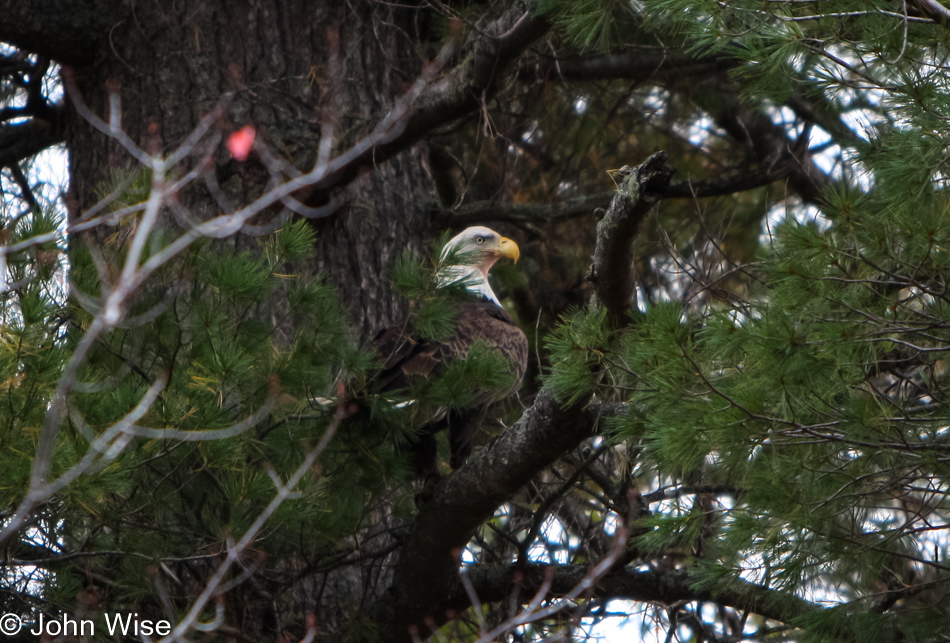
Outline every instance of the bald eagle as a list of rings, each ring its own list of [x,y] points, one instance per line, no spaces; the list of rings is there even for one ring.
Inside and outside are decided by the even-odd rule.
[[[451,363],[466,359],[476,343],[502,357],[513,376],[508,387],[498,390],[476,390],[472,404],[462,409],[441,409],[426,419],[418,441],[413,447],[417,473],[427,479],[437,475],[436,433],[448,428],[452,469],[458,468],[471,453],[473,436],[492,402],[506,397],[518,389],[526,369],[528,348],[526,336],[503,307],[489,284],[489,271],[501,257],[518,261],[520,250],[515,242],[486,227],[469,227],[450,240],[443,251],[443,261],[451,255],[462,263],[444,267],[436,276],[440,288],[461,283],[467,292],[464,299],[452,300],[455,307],[455,330],[447,340],[438,341],[422,337],[407,323],[385,329],[376,335],[374,345],[380,358],[380,366],[375,378],[375,389],[380,392],[409,391],[417,378],[438,378]]]

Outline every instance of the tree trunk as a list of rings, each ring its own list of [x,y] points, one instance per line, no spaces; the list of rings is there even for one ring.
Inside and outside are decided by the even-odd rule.
[[[338,124],[336,150],[343,150],[366,134],[386,113],[422,69],[422,58],[406,34],[418,32],[411,12],[372,2],[349,3],[267,0],[234,3],[223,0],[193,0],[170,3],[136,3],[130,11],[110,16],[109,36],[97,46],[93,63],[76,68],[77,84],[86,103],[107,121],[108,87],[117,87],[122,101],[122,125],[133,141],[146,150],[157,135],[163,152],[173,151],[227,92],[235,92],[221,128],[224,135],[251,123],[272,151],[302,171],[308,171],[316,160],[322,122],[321,99],[331,82],[330,44],[339,33],[340,82],[329,106]],[[364,337],[400,315],[400,303],[391,295],[387,273],[393,259],[407,247],[417,247],[430,233],[424,209],[428,188],[420,150],[413,148],[368,173],[351,187],[343,210],[313,222],[318,234],[315,271],[324,271],[338,286],[353,315],[353,331]],[[117,143],[94,129],[75,112],[71,112],[66,144],[71,151],[72,192],[81,211],[98,201],[103,184],[117,168],[138,168],[137,162]],[[214,157],[216,179],[235,208],[261,194],[268,174],[254,154],[244,163],[235,160],[220,146]],[[204,220],[225,212],[201,184],[178,196],[196,218]],[[385,30],[372,28],[381,21],[387,23]]]
[[[320,106],[333,70],[328,62],[333,35],[339,34],[340,90],[330,99],[336,123],[337,151],[344,151],[372,129],[420,72],[423,60],[405,33],[413,30],[412,13],[375,2],[346,3],[274,0],[192,0],[170,3],[136,3],[132,12],[114,16],[108,40],[98,47],[93,64],[75,67],[76,83],[87,106],[108,122],[108,88],[119,89],[123,129],[141,148],[149,150],[157,136],[163,153],[173,152],[228,91],[235,93],[220,127],[224,136],[249,123],[273,152],[306,173],[315,163],[325,111]],[[353,333],[363,338],[403,315],[400,300],[392,295],[388,273],[393,260],[406,248],[425,246],[430,230],[425,208],[428,182],[418,146],[390,159],[352,184],[343,209],[313,223],[317,233],[315,272],[324,272],[336,285],[352,313]],[[389,584],[388,574],[368,584],[357,569],[347,567],[321,577],[323,582],[298,584],[292,594],[298,600],[289,616],[273,599],[287,588],[244,586],[226,594],[227,623],[248,636],[274,636],[289,620],[303,622],[303,612],[316,609],[322,628],[338,626],[352,600],[374,601]],[[67,142],[70,156],[72,216],[80,215],[102,197],[103,187],[117,169],[142,169],[127,151],[70,109]],[[247,204],[264,191],[269,172],[255,155],[239,163],[220,145],[214,155],[214,177],[234,209]],[[203,221],[226,212],[200,180],[177,196],[195,218]],[[240,235],[218,242],[253,247],[256,240]],[[163,211],[165,228],[183,231],[171,212]],[[187,159],[174,176],[181,176],[199,162],[200,155]],[[113,230],[102,227],[93,231],[103,241]],[[389,24],[386,29],[373,29],[380,20]]]

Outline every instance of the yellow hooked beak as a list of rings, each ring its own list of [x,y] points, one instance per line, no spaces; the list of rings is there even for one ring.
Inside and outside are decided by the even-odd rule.
[[[496,253],[499,255],[511,259],[516,263],[520,257],[520,250],[517,244],[512,240],[505,237],[500,237]]]

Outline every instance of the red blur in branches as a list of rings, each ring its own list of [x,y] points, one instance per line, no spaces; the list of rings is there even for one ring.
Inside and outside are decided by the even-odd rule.
[[[247,159],[253,146],[256,134],[256,128],[252,125],[247,125],[233,133],[227,138],[226,145],[228,149],[234,158],[239,161],[243,161]]]

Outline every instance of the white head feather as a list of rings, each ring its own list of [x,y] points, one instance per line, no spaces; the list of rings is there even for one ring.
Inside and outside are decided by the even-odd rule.
[[[501,303],[492,290],[488,280],[489,270],[500,257],[512,258],[516,263],[521,253],[515,242],[486,227],[474,226],[466,229],[451,239],[446,245],[442,255],[443,261],[450,253],[454,253],[467,263],[447,266],[441,270],[438,276],[440,286],[463,282],[469,291],[490,301],[501,307]]]

